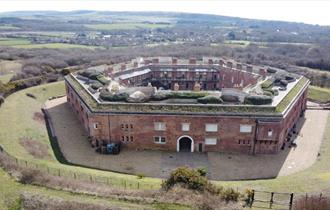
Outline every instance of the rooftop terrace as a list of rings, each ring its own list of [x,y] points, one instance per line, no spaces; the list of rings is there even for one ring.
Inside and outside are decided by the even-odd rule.
[[[184,113],[201,114],[242,114],[247,115],[251,114],[279,116],[285,113],[297,96],[308,86],[309,82],[306,78],[295,75],[289,74],[284,71],[267,71],[267,74],[261,75],[254,72],[250,69],[243,70],[229,67],[222,62],[217,62],[203,59],[201,64],[196,61],[187,61],[186,67],[175,64],[166,64],[166,68],[159,68],[160,64],[159,60],[154,64],[143,61],[143,64],[136,63],[136,59],[132,61],[134,68],[123,67],[123,64],[118,64],[110,67],[104,71],[90,69],[86,71],[82,71],[68,75],[66,80],[78,94],[87,106],[94,112],[155,113],[184,114]],[[258,78],[256,83],[244,86],[237,86],[237,88],[223,88],[216,90],[181,91],[175,90],[164,90],[160,88],[153,87],[150,83],[144,87],[140,86],[133,86],[129,84],[123,84],[121,81],[134,77],[146,75],[155,69],[167,72],[171,70],[186,69],[191,70],[193,65],[195,72],[214,71],[226,71],[230,70],[246,72],[254,77]],[[177,59],[177,63],[184,63]],[[199,82],[195,82],[198,87]]]

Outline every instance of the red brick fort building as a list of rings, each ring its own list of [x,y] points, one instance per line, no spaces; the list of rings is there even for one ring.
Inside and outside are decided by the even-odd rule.
[[[124,148],[133,149],[147,149],[158,150],[202,152],[238,152],[252,154],[270,154],[277,153],[285,142],[290,140],[291,133],[295,131],[295,125],[306,109],[307,91],[309,80],[304,77],[289,73],[284,70],[246,65],[218,58],[182,59],[168,57],[136,58],[131,61],[110,66],[105,70],[88,69],[69,74],[65,78],[68,102],[90,136],[91,144],[95,147],[103,147],[109,143],[120,143]]]

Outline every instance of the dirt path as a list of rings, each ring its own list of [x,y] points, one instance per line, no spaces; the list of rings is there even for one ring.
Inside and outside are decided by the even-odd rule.
[[[259,155],[253,156],[240,154],[210,153],[183,153],[156,151],[134,151],[124,150],[118,155],[102,155],[98,154],[91,148],[87,139],[87,135],[71,108],[66,102],[65,97],[46,102],[46,107],[51,116],[55,131],[61,150],[68,161],[77,164],[126,173],[137,174],[142,174],[153,177],[167,177],[172,170],[180,166],[184,165],[196,168],[201,167],[208,168],[210,178],[216,180],[230,180],[247,179],[270,178],[288,175],[306,169],[314,163],[317,157],[322,140],[329,111],[319,110],[308,110],[305,115],[300,121],[302,128],[296,140],[297,144],[297,148],[286,149],[275,155]]]

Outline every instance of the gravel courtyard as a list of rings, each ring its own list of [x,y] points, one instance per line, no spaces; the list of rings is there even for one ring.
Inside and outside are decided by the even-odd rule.
[[[59,144],[63,154],[69,162],[76,164],[97,168],[125,173],[136,174],[143,174],[147,176],[164,178],[168,176],[171,171],[176,168],[184,165],[196,168],[201,167],[207,168],[209,173],[209,178],[216,180],[234,180],[247,179],[270,178],[288,175],[305,169],[312,165],[316,160],[323,137],[329,111],[321,110],[310,110],[306,111],[305,118],[300,118],[300,123],[301,129],[297,138],[297,148],[287,148],[276,155],[258,155],[254,156],[239,154],[217,153],[213,152],[205,153],[184,153],[153,151],[148,150],[142,151],[122,150],[119,155],[102,155],[97,153],[91,148],[87,139],[87,135],[74,113],[66,102],[66,97],[48,101],[45,105],[50,115]]]

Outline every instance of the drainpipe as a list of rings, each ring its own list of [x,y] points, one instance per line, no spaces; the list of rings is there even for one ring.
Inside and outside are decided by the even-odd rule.
[[[111,138],[110,127],[110,116],[108,113],[108,137],[110,142],[111,142]]]
[[[255,155],[255,146],[257,141],[258,129],[258,121],[256,118],[255,123],[255,127],[254,138],[253,142],[252,155]]]

